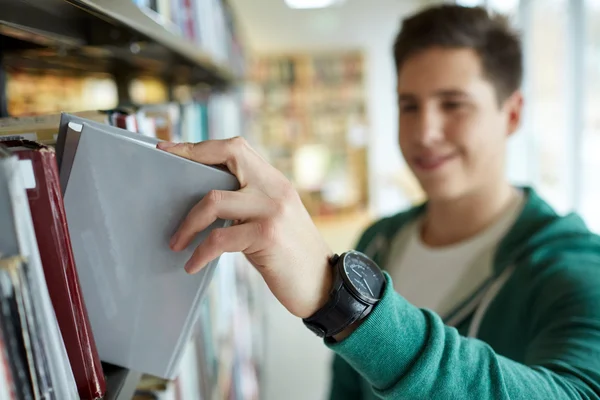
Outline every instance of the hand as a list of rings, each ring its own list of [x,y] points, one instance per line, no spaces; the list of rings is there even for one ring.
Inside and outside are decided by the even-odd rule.
[[[196,144],[158,143],[158,148],[179,156],[208,165],[225,165],[240,181],[240,191],[212,191],[191,210],[171,240],[170,246],[175,251],[180,251],[188,247],[195,235],[206,228],[218,218],[236,221],[233,226],[215,230],[196,249],[185,268],[190,273],[194,273],[225,252],[243,252],[260,273],[275,296],[291,313],[301,318],[309,317],[326,303],[332,284],[332,273],[328,261],[332,253],[310,218],[297,193],[284,175],[266,162],[241,137],[227,140],[207,141]]]

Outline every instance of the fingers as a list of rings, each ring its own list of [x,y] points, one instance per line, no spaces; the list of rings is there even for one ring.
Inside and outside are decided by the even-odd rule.
[[[171,239],[170,246],[174,251],[180,251],[188,247],[190,243],[198,233],[202,231],[218,219],[234,220],[238,220],[242,221],[251,218],[255,218],[269,215],[272,209],[269,203],[268,199],[254,195],[254,194],[241,191],[234,192],[228,191],[219,191],[215,190],[210,192],[195,206],[194,206]]]
[[[210,262],[223,254],[227,252],[246,252],[256,239],[260,228],[258,222],[251,222],[226,228],[220,228],[213,230],[209,236],[197,247],[192,256],[185,266],[185,270],[191,274],[196,273]]]
[[[192,143],[181,143],[177,144],[168,142],[162,142],[158,143],[157,148],[182,157],[198,162],[209,165],[226,165],[230,172],[234,174],[240,183],[241,187],[245,187],[250,176],[260,177],[261,169],[269,165],[248,145],[245,139],[239,137],[225,140],[209,140],[194,144]]]

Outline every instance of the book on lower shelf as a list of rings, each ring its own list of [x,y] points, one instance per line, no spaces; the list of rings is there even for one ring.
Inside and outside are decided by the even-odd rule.
[[[4,146],[19,159],[28,184],[27,193],[40,255],[48,290],[65,345],[76,382],[80,398],[86,400],[100,399],[104,396],[106,388],[104,377],[80,287],[78,275],[74,260],[61,191],[55,154],[53,149],[35,142],[20,140],[2,142]]]
[[[8,355],[10,374],[4,374],[5,384],[17,398],[34,399],[42,398],[71,400],[79,397],[63,340],[51,302],[37,245],[35,232],[27,199],[26,188],[31,181],[28,177],[27,164],[21,161],[4,147],[0,145],[0,227],[0,307],[2,318],[0,329],[1,342],[4,346],[3,353]]]

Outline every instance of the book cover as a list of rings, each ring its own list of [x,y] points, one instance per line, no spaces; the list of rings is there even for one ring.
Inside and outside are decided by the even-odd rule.
[[[211,190],[238,190],[239,184],[233,175],[221,169],[200,164],[156,149],[157,139],[134,134],[114,127],[102,125],[65,114],[62,120],[57,146],[61,184],[76,264],[92,328],[101,360],[136,371],[168,379],[175,378],[178,365],[199,314],[200,305],[218,262],[213,261],[197,274],[188,275],[183,268],[196,246],[215,228],[228,226],[230,221],[218,220],[198,236],[188,249],[177,253],[169,250],[169,239],[191,208]]]
[[[48,289],[62,335],[81,399],[97,399],[103,397],[106,389],[105,380],[87,315],[74,260],[59,180],[59,176],[54,149],[30,141],[12,141],[3,143],[9,150],[30,167],[32,185],[27,189],[27,193],[39,250]]]

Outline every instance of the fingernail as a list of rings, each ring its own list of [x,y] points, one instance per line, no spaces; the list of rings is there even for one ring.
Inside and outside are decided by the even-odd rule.
[[[176,233],[171,239],[169,245],[172,250],[176,250],[177,248],[178,237],[179,237],[178,233]]]
[[[191,258],[185,265],[184,269],[185,269],[188,274],[192,274],[204,268],[204,266],[203,266],[199,268],[195,268],[195,265],[193,264]]]
[[[177,143],[169,142],[159,142],[157,145],[158,148],[162,150],[166,150],[173,147],[177,145]]]
[[[184,268],[187,273],[190,274],[192,273],[193,265],[191,259],[185,264]]]

